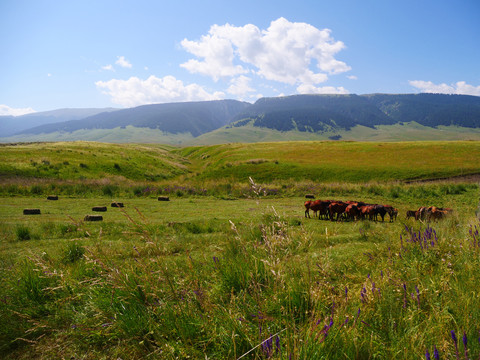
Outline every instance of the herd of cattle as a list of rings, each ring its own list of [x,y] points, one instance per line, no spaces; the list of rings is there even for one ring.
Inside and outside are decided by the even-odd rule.
[[[442,219],[449,214],[454,210],[450,208],[441,208],[433,206],[428,207],[420,207],[417,211],[408,210],[406,216],[407,219],[411,218],[415,218],[415,220],[426,220],[428,221],[433,220],[437,220]]]
[[[350,201],[320,200],[309,200],[304,203],[305,209],[305,217],[310,218],[310,211],[313,211],[315,217],[332,221],[368,219],[369,220],[378,221],[380,216],[382,223],[385,219],[385,214],[389,215],[390,222],[392,222],[397,218],[398,210],[392,206],[388,205],[374,204],[369,204],[359,201]],[[451,212],[453,209],[445,208],[440,208],[433,206],[428,207],[421,207],[415,211],[407,210],[407,219],[412,217],[418,220],[436,220],[441,219]]]

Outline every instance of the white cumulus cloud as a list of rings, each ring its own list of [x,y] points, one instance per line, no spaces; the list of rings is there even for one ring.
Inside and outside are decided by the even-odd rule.
[[[251,78],[242,75],[236,78],[235,78],[230,81],[230,85],[226,91],[230,94],[235,95],[239,98],[244,98],[250,93],[255,91],[256,90],[251,87],[250,86]]]
[[[317,87],[313,85],[309,84],[303,84],[297,87],[297,89],[298,93],[303,94],[349,94],[349,91],[342,87],[333,87],[331,86]]]
[[[35,110],[29,107],[30,108],[12,108],[6,105],[0,104],[0,116],[18,116],[36,112]]]
[[[216,100],[224,98],[225,93],[221,92],[208,93],[202,86],[195,84],[190,84],[186,85],[181,81],[172,76],[167,76],[160,78],[152,75],[145,80],[136,77],[132,77],[127,80],[114,79],[107,81],[98,81],[94,84],[105,94],[111,96],[112,102],[127,107],[131,107],[146,104],[172,102],[193,101]]]
[[[132,64],[127,60],[126,60],[124,56],[117,56],[117,61],[114,63],[124,68],[132,68]]]
[[[102,70],[115,71],[112,65],[111,64],[107,64],[109,65],[102,66]]]
[[[335,55],[345,47],[343,42],[334,40],[329,29],[320,30],[309,24],[303,23],[290,22],[283,17],[271,22],[267,30],[261,30],[253,24],[248,24],[242,27],[238,27],[228,24],[220,26],[214,24],[206,35],[202,36],[198,42],[185,39],[180,43],[184,49],[197,57],[180,65],[192,73],[197,73],[209,76],[216,81],[220,78],[237,76],[241,74],[254,73],[266,79],[288,84],[319,84],[328,80],[328,76],[348,71],[352,68],[345,63],[336,59]]]
[[[454,84],[449,85],[445,83],[437,84],[432,83],[434,82],[428,81],[414,80],[409,82],[409,84],[424,93],[433,93],[454,94],[471,95],[480,96],[480,86],[475,86],[467,84],[465,81],[460,81]]]

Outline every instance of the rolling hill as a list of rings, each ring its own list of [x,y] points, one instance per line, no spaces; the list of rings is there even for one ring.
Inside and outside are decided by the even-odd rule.
[[[302,140],[332,140],[385,141],[418,140],[480,140],[480,97],[461,95],[427,94],[380,94],[352,95],[299,95],[259,99],[253,104],[232,100],[227,100],[146,105],[133,108],[95,114],[82,119],[48,124],[27,129],[13,136],[0,138],[1,142],[36,141],[59,141],[84,140],[114,142],[153,142],[180,145],[192,145],[244,142]]]
[[[74,120],[78,120],[101,113],[114,111],[117,109],[111,108],[86,108],[84,109],[81,108],[77,109],[61,109],[43,112],[39,112],[18,116],[0,116],[0,137],[8,137],[16,134],[28,129],[47,124],[57,123]]]

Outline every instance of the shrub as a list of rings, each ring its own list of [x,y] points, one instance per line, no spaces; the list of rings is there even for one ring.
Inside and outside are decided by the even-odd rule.
[[[112,185],[108,184],[110,185],[105,185],[102,189],[102,191],[105,196],[109,196],[111,197],[115,196],[115,195],[118,191],[118,187],[114,185]]]
[[[19,225],[16,229],[16,236],[17,240],[22,241],[26,240],[30,240],[32,237],[31,233],[29,228],[23,225]]]
[[[33,195],[39,195],[43,193],[43,190],[41,186],[39,185],[32,185],[30,189],[30,193]]]
[[[66,263],[74,263],[79,260],[83,258],[85,251],[84,247],[80,246],[78,243],[74,242],[70,242],[64,251],[63,261]]]

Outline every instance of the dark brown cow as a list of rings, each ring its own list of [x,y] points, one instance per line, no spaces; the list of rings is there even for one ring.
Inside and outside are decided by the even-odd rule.
[[[329,206],[332,201],[330,200],[317,200],[314,205],[312,203],[312,205],[317,212],[318,210],[319,215],[319,219],[326,218],[324,219],[328,219],[329,213]]]
[[[341,216],[345,211],[345,209],[349,205],[343,202],[339,201],[337,202],[333,202],[329,204],[329,210],[330,220],[332,220],[333,222],[335,214],[337,215],[336,218],[337,221],[340,220]]]
[[[406,215],[406,219],[410,219],[411,217],[416,218],[416,211],[412,210],[407,210]]]
[[[384,205],[386,212],[389,216],[390,222],[392,222],[397,219],[396,218],[398,213],[398,210],[389,205]]]
[[[380,215],[382,220],[382,222],[384,222],[384,218],[387,212],[385,206],[376,204],[378,205],[374,205],[374,220],[377,221],[378,219],[378,215]]]

